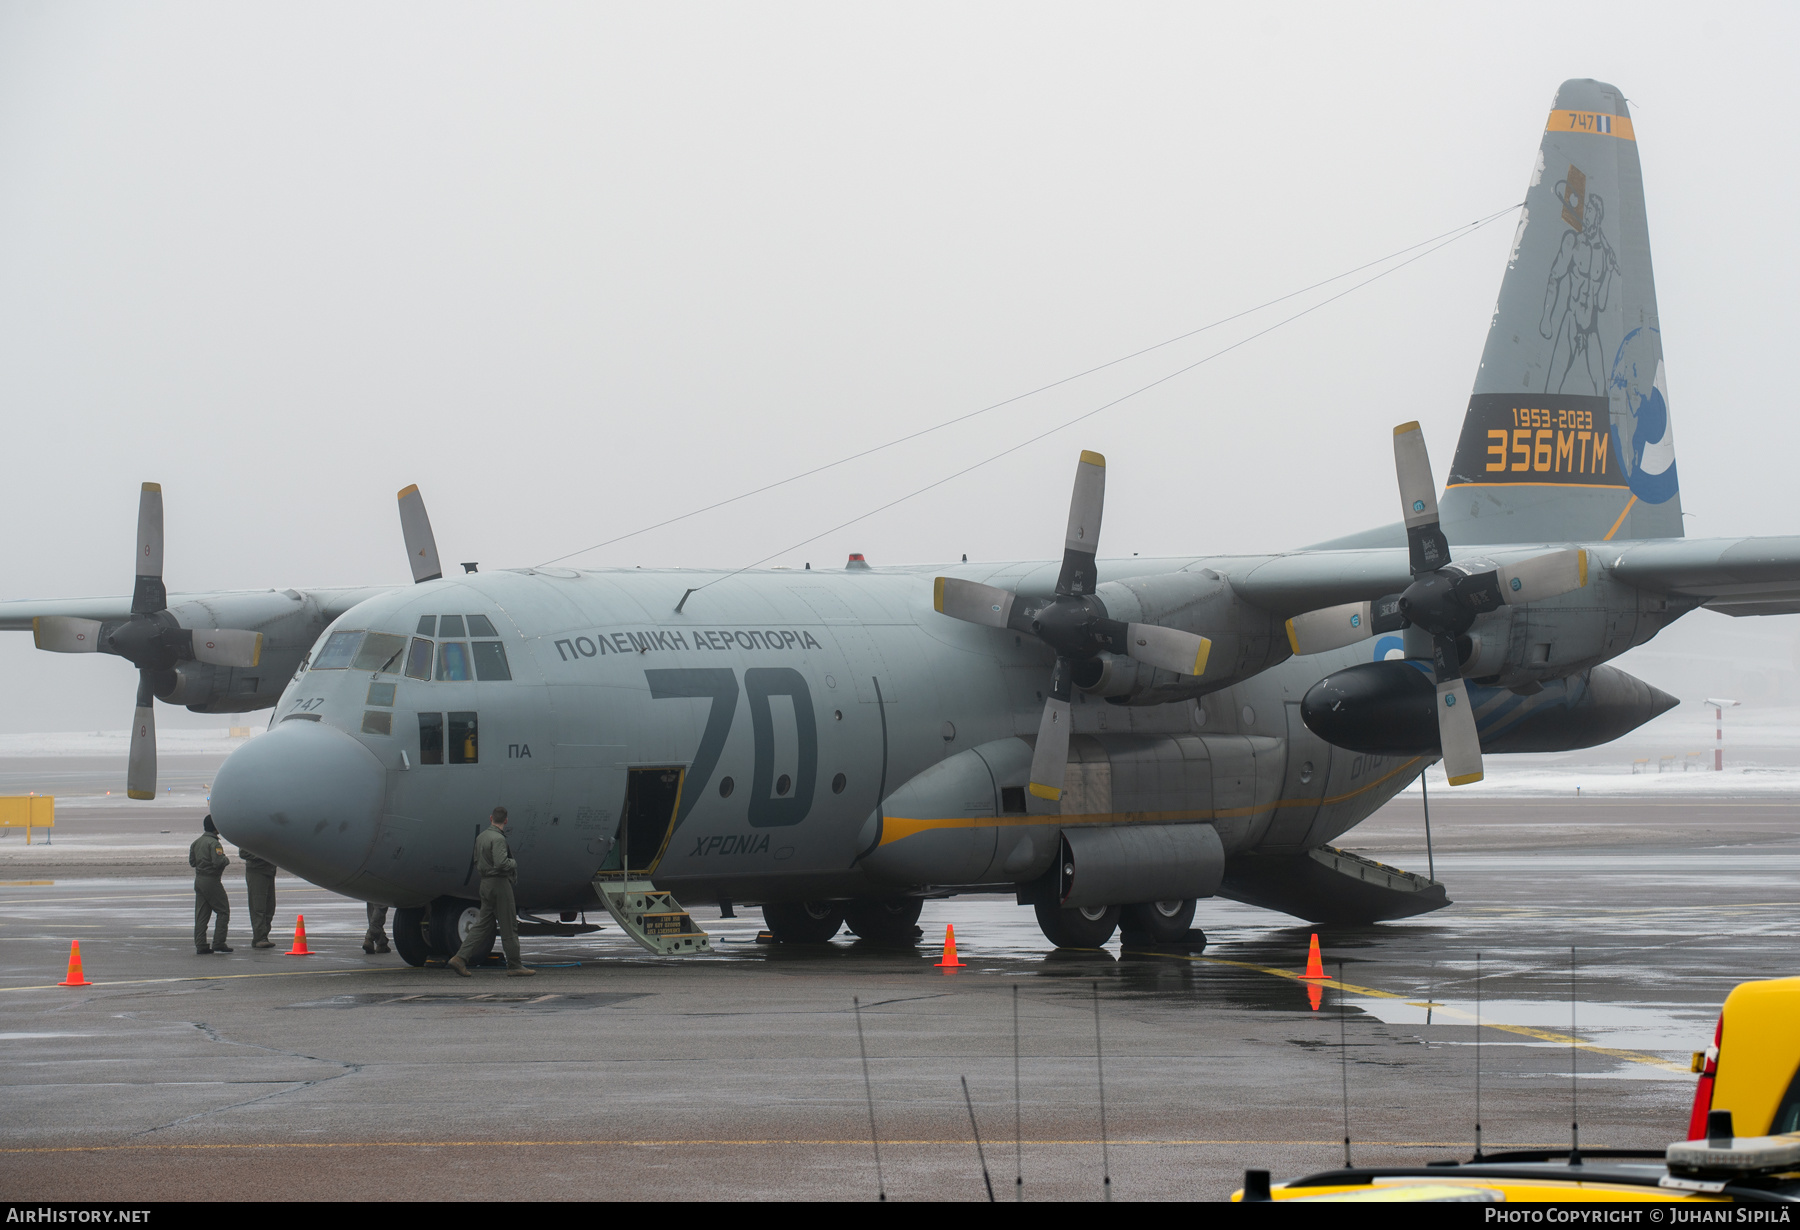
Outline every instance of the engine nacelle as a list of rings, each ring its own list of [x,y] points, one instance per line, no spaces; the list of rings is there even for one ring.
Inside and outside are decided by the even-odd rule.
[[[1620,737],[1678,704],[1678,699],[1608,664],[1549,681],[1530,693],[1470,683],[1467,688],[1484,753],[1565,751],[1599,745]],[[1415,661],[1390,660],[1356,665],[1333,673],[1309,689],[1302,701],[1301,716],[1308,729],[1329,743],[1354,751],[1379,754],[1440,754],[1433,679],[1428,665]]]
[[[1076,682],[1083,690],[1116,704],[1151,705],[1199,697],[1236,684],[1276,664],[1290,655],[1284,621],[1240,598],[1227,578],[1207,567],[1191,571],[1101,583],[1095,591],[1111,618],[1179,629],[1207,637],[1212,643],[1204,676],[1196,678],[1181,676],[1112,654],[1094,660]]]

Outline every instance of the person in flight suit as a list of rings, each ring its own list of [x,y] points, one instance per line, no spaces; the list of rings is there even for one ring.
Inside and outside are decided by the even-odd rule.
[[[197,955],[234,951],[226,943],[230,912],[229,901],[220,877],[231,861],[225,854],[212,818],[209,813],[203,820],[203,833],[190,846],[189,861],[195,872],[195,913],[194,936]],[[217,914],[210,946],[207,941],[207,924]]]
[[[523,965],[519,950],[515,898],[516,866],[506,839],[507,810],[497,806],[490,815],[491,826],[476,837],[475,861],[480,874],[480,911],[461,948],[447,964],[461,976],[472,976],[466,963],[469,958],[488,951],[498,927],[508,966],[508,976],[530,976],[538,972]]]
[[[367,927],[363,943],[364,953],[388,953],[390,949],[385,929],[388,907],[366,902],[366,913]]]
[[[274,863],[240,846],[240,855],[244,863],[250,922],[252,929],[252,948],[272,948],[276,946],[268,937],[276,909],[275,878],[278,869]]]

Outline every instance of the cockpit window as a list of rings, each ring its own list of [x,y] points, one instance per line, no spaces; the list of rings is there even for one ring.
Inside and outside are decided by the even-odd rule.
[[[329,636],[312,664],[312,670],[329,669],[343,669],[349,667],[356,654],[356,650],[364,635],[361,631],[335,632]]]
[[[353,669],[378,673],[398,673],[402,656],[406,648],[406,640],[404,636],[380,632],[368,632],[351,665]]]
[[[468,681],[474,677],[471,671],[467,645],[460,642],[441,642],[439,646],[439,653],[437,679],[441,681]]]
[[[404,673],[409,677],[422,680],[429,680],[432,674],[433,642],[416,636],[411,642]]]
[[[428,638],[435,636],[437,617],[433,615],[428,615],[420,618],[415,635]]]
[[[440,618],[439,636],[446,639],[453,638],[461,638],[465,636],[464,623],[463,617],[459,615],[447,615]]]
[[[467,615],[468,633],[471,637],[493,637],[498,635],[497,631],[487,616],[479,614]]]
[[[512,679],[502,641],[475,641],[471,646],[475,669],[478,679],[484,681],[504,681]],[[477,617],[471,617],[471,622]]]

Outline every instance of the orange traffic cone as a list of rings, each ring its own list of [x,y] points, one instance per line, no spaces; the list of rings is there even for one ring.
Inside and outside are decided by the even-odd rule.
[[[73,941],[69,960],[66,979],[57,985],[62,986],[77,987],[94,985],[85,979],[78,941]]]
[[[1306,970],[1302,978],[1325,980],[1327,976],[1323,968],[1320,946],[1317,934],[1312,933]]]
[[[957,954],[953,925],[946,925],[946,936],[942,957],[936,966],[948,968],[961,968],[967,964],[960,961]]]
[[[283,955],[315,955],[307,946],[303,915],[298,915],[293,947]]]

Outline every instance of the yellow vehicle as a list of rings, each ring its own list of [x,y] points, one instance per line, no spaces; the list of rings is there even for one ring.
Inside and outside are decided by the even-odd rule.
[[[1424,1166],[1346,1167],[1272,1185],[1267,1170],[1246,1170],[1245,1186],[1232,1200],[1578,1203],[1621,1202],[1800,1203],[1800,977],[1739,984],[1725,1001],[1712,1048],[1694,1055],[1694,1069],[1700,1076],[1687,1138],[1659,1152],[1603,1149],[1510,1152]]]

